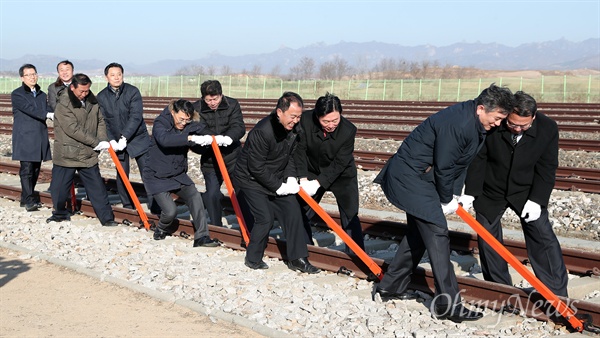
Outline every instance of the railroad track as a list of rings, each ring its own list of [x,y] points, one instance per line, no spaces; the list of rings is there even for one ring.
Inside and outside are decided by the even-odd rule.
[[[465,300],[479,306],[484,306],[494,310],[500,310],[501,305],[510,300],[514,305],[516,296],[523,307],[523,314],[541,320],[548,320],[547,311],[541,311],[539,306],[543,301],[539,294],[518,288],[488,282],[468,277],[457,276],[459,288],[465,291],[461,294]],[[342,266],[353,272],[356,277],[363,278],[368,277],[368,269],[358,258],[339,251],[309,245],[309,255],[312,263],[322,269],[338,272]],[[221,240],[226,247],[238,250],[243,250],[242,237],[239,231],[226,228],[209,225],[210,236]],[[418,267],[413,275],[410,287],[431,294],[434,287],[432,271]],[[600,305],[589,302],[573,299],[562,299],[567,303],[577,308],[577,314],[590,316],[592,323],[600,323]],[[287,258],[281,254],[286,252],[285,242],[270,237],[265,252],[267,256],[283,259]],[[113,207],[116,220],[120,222],[127,220],[137,223],[140,219],[134,210]],[[20,198],[20,188],[6,185],[0,185],[0,195],[15,200]],[[193,234],[193,226],[190,221],[179,219],[179,227],[175,234],[185,237],[189,234]],[[78,201],[81,212],[86,216],[95,218],[95,214],[91,205],[87,200]],[[40,201],[46,205],[51,205],[51,198],[48,193],[40,192]],[[388,265],[383,261],[379,259],[374,259],[375,263],[379,265],[385,271]],[[573,255],[574,260],[590,253],[579,252]],[[381,220],[371,223],[370,228],[381,226]],[[463,236],[462,241],[466,243],[477,243],[471,238],[467,239]],[[587,257],[596,264],[600,261],[600,257]],[[151,221],[157,221],[157,216],[148,214]],[[569,267],[573,263],[569,257]],[[579,266],[589,264],[580,262]],[[3,171],[8,168],[2,165]],[[560,323],[567,324],[559,319]]]

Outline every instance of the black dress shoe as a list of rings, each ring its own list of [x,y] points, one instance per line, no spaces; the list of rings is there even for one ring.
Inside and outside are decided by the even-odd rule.
[[[245,265],[250,268],[253,269],[268,269],[269,267],[265,262],[261,260],[260,262],[252,262],[245,258]]]
[[[37,211],[39,209],[38,205],[34,203],[35,204],[29,204],[25,206],[26,211]]]
[[[401,293],[397,293],[388,291],[383,289],[376,288],[375,293],[375,294],[379,294],[381,298],[381,300],[385,302],[391,300],[419,300],[423,301],[424,299],[421,297],[415,292],[409,291],[405,291]]]
[[[102,224],[102,226],[105,226],[109,227],[114,226],[118,226],[119,224],[119,223],[113,220],[109,220],[111,221],[108,221]]]
[[[164,240],[169,233],[166,231],[162,230],[157,226],[154,231],[153,238],[155,240]]]
[[[52,216],[46,219],[46,223],[55,222],[70,221],[70,216],[60,216],[52,215]]]
[[[520,313],[520,309],[509,303],[503,307],[502,306],[501,312],[504,314],[508,314],[519,315]]]
[[[315,267],[309,263],[307,258],[298,258],[298,259],[290,261],[287,264],[290,269],[296,271],[298,271],[311,274],[315,274],[320,272],[321,270]]]
[[[460,323],[464,321],[472,321],[477,320],[483,317],[483,313],[470,310],[466,308],[461,304],[456,304],[452,305],[434,305],[434,316],[438,319],[448,319],[456,323]]]
[[[216,240],[212,239],[208,236],[203,236],[198,239],[194,240],[193,247],[215,247],[219,246],[219,242]]]

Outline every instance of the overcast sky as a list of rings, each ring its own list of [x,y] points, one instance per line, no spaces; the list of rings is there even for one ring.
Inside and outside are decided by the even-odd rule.
[[[126,0],[114,1],[52,1],[0,0],[0,58],[13,59],[28,55],[50,55],[71,59],[95,59],[125,63],[143,64],[165,59],[197,59],[212,53],[232,56],[273,52],[281,47],[298,48],[317,43],[360,42],[376,41],[411,46],[430,44],[438,47],[460,42],[497,43],[513,47],[526,43],[558,40],[563,38],[573,42],[600,37],[600,1],[485,1],[275,1],[147,1]]]

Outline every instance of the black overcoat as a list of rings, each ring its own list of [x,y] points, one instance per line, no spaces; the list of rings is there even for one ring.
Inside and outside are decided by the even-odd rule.
[[[178,189],[183,185],[190,185],[195,184],[187,174],[188,168],[188,151],[191,150],[202,155],[203,148],[188,140],[188,135],[202,135],[205,128],[205,124],[195,121],[186,125],[183,130],[176,129],[174,125],[173,117],[168,107],[154,120],[152,131],[151,145],[149,148],[147,165],[144,167],[142,176],[147,193],[153,195],[157,193],[172,191]]]
[[[207,128],[206,133],[210,135],[218,135],[229,136],[233,141],[231,145],[219,147],[225,163],[229,171],[234,170],[235,161],[239,154],[241,147],[240,139],[244,136],[246,131],[241,109],[239,102],[235,99],[224,95],[216,110],[212,110],[202,99],[197,101],[193,104],[195,109],[200,114],[200,121],[206,124]],[[209,147],[201,158],[201,164],[202,170],[211,171],[215,171],[216,161],[212,147]]]
[[[317,179],[319,183],[324,189],[328,190],[334,182],[339,186],[338,192],[344,193],[344,188],[351,184],[357,184],[357,171],[353,155],[355,138],[357,129],[354,125],[344,117],[340,115],[340,122],[334,132],[325,134],[313,110],[308,110],[303,113],[300,123],[301,129],[298,147],[295,153],[295,160],[298,177],[306,177],[310,180]],[[347,191],[356,191],[353,187]]]
[[[298,139],[297,124],[292,131],[287,131],[279,121],[275,109],[270,115],[259,121],[249,133],[245,143],[236,162],[233,178],[233,182],[236,189],[244,188],[257,190],[272,196],[276,195],[277,190],[288,177],[297,177],[293,154],[297,146]]]
[[[520,215],[524,205],[528,199],[546,208],[555,182],[556,171],[558,164],[558,145],[559,135],[557,123],[538,111],[531,128],[524,132],[516,147],[512,146],[511,133],[503,122],[501,126],[489,133],[483,147],[469,168],[466,181],[465,194],[477,197],[474,203],[474,208],[489,220],[495,219],[509,202]]]
[[[143,115],[143,107],[142,98],[138,88],[127,83],[123,83],[120,87],[117,96],[109,87],[109,85],[97,94],[97,99],[100,105],[100,110],[103,115],[106,124],[108,139],[118,141],[123,135],[127,141],[126,151],[128,155],[135,158],[147,152],[150,145],[150,138]]]
[[[454,195],[459,195],[462,190],[467,167],[476,155],[485,138],[485,130],[476,113],[477,105],[471,100],[448,107],[429,117],[412,131],[402,143],[396,154],[391,157],[374,181],[381,184],[383,191],[390,202],[407,213],[429,222],[445,226],[446,220],[441,208],[441,203],[449,203]]]
[[[47,161],[52,159],[46,121],[47,107],[47,97],[45,93],[41,91],[39,85],[36,85],[36,97],[34,97],[30,88],[23,83],[22,86],[14,90],[11,94],[11,103],[13,111],[12,152],[12,159],[20,161],[35,162]]]

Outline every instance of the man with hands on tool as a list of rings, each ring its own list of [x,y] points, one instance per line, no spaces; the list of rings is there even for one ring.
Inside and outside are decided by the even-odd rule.
[[[515,93],[515,108],[500,127],[489,133],[483,147],[468,169],[464,194],[458,200],[467,211],[472,205],[476,213],[476,220],[484,226],[499,242],[503,242],[501,219],[506,209],[510,208],[519,215],[527,248],[529,260],[536,276],[556,295],[567,297],[568,277],[560,245],[548,217],[547,205],[554,185],[558,163],[558,149],[559,131],[556,123],[545,115],[537,111],[536,99],[525,93],[520,91]],[[485,280],[504,284],[512,285],[507,262],[479,236],[478,241],[481,267]]]
[[[199,113],[200,121],[206,125],[206,134],[215,135],[215,139],[220,151],[228,173],[232,173],[241,147],[240,139],[245,135],[245,126],[239,102],[233,98],[223,95],[221,83],[216,80],[207,80],[201,84],[201,99],[194,103],[195,110]],[[201,170],[204,178],[206,190],[202,195],[204,204],[207,210],[211,224],[222,227],[222,207],[221,200],[223,196],[221,188],[224,179],[212,148],[207,148],[201,158]],[[202,142],[201,146],[210,146],[212,139],[210,137],[210,142],[206,143],[207,139]]]
[[[147,164],[147,154],[150,144],[150,138],[143,115],[143,105],[140,91],[134,86],[124,82],[124,70],[121,64],[112,62],[104,68],[104,74],[108,83],[106,87],[99,92],[97,96],[101,111],[104,117],[111,146],[116,153],[125,174],[129,179],[130,167],[130,158],[135,158],[140,174]],[[117,190],[124,208],[133,209],[134,204],[123,182],[123,178],[117,172]],[[147,204],[149,209],[154,213],[158,213],[153,203],[151,195],[147,194],[148,199]]]
[[[335,196],[338,206],[342,227],[359,247],[364,249],[364,242],[362,230],[358,215],[359,203],[357,171],[353,154],[357,128],[348,120],[342,116],[342,105],[340,99],[334,95],[327,93],[317,99],[314,109],[305,111],[299,123],[301,128],[299,136],[300,140],[294,158],[301,187],[319,203],[326,191],[331,191]],[[301,200],[305,212],[303,215],[309,243],[312,243],[312,233],[309,222],[315,213]],[[350,251],[346,245],[346,252]]]
[[[297,93],[285,92],[279,99],[275,110],[268,116],[259,121],[249,133],[236,164],[232,178],[240,206],[247,226],[250,231],[250,240],[246,252],[245,265],[252,269],[268,269],[268,265],[262,260],[268,242],[269,234],[276,218],[282,226],[286,240],[287,265],[290,269],[307,273],[319,273],[319,269],[310,264],[308,260],[308,251],[302,221],[301,208],[295,196],[299,191],[294,156],[298,141],[298,131],[296,126],[300,120],[304,104],[301,97]]]
[[[507,88],[501,88],[493,84],[481,92],[477,98],[453,105],[430,116],[412,131],[402,143],[396,154],[390,158],[375,180],[381,187],[390,202],[406,212],[408,231],[400,243],[398,250],[381,282],[375,289],[375,293],[380,295],[382,300],[399,299],[417,299],[418,295],[407,291],[413,270],[427,250],[433,271],[435,286],[435,296],[431,305],[431,312],[437,319],[448,319],[457,322],[482,318],[482,313],[469,310],[461,304],[461,298],[453,266],[450,260],[450,247],[447,222],[445,216],[456,211],[458,207],[458,203],[454,196],[459,194],[462,189],[467,168],[483,144],[487,132],[500,124],[513,109],[514,99],[512,92]]]
[[[188,206],[194,228],[194,238],[193,247],[218,247],[218,241],[210,238],[207,221],[201,196],[192,180],[188,175],[188,150],[201,154],[204,150],[199,144],[213,138],[209,135],[202,135],[205,129],[205,125],[198,122],[198,115],[191,102],[184,99],[172,101],[154,121],[147,165],[144,169],[142,177],[147,192],[152,195],[154,200],[161,209],[159,220],[153,236],[154,240],[161,240],[177,229],[172,229],[177,213],[177,207],[171,194],[176,194]]]
[[[110,147],[107,136],[105,123],[99,108],[98,100],[90,90],[92,82],[87,75],[79,73],[74,75],[66,93],[61,94],[55,110],[54,121],[55,139],[54,143],[51,193],[54,209],[51,217],[45,221],[50,222],[60,222],[70,219],[70,213],[66,208],[66,203],[69,197],[76,170],[85,187],[87,195],[99,220],[103,226],[115,226],[119,224],[114,221],[114,215],[108,199],[107,191],[98,164],[99,152]]]

